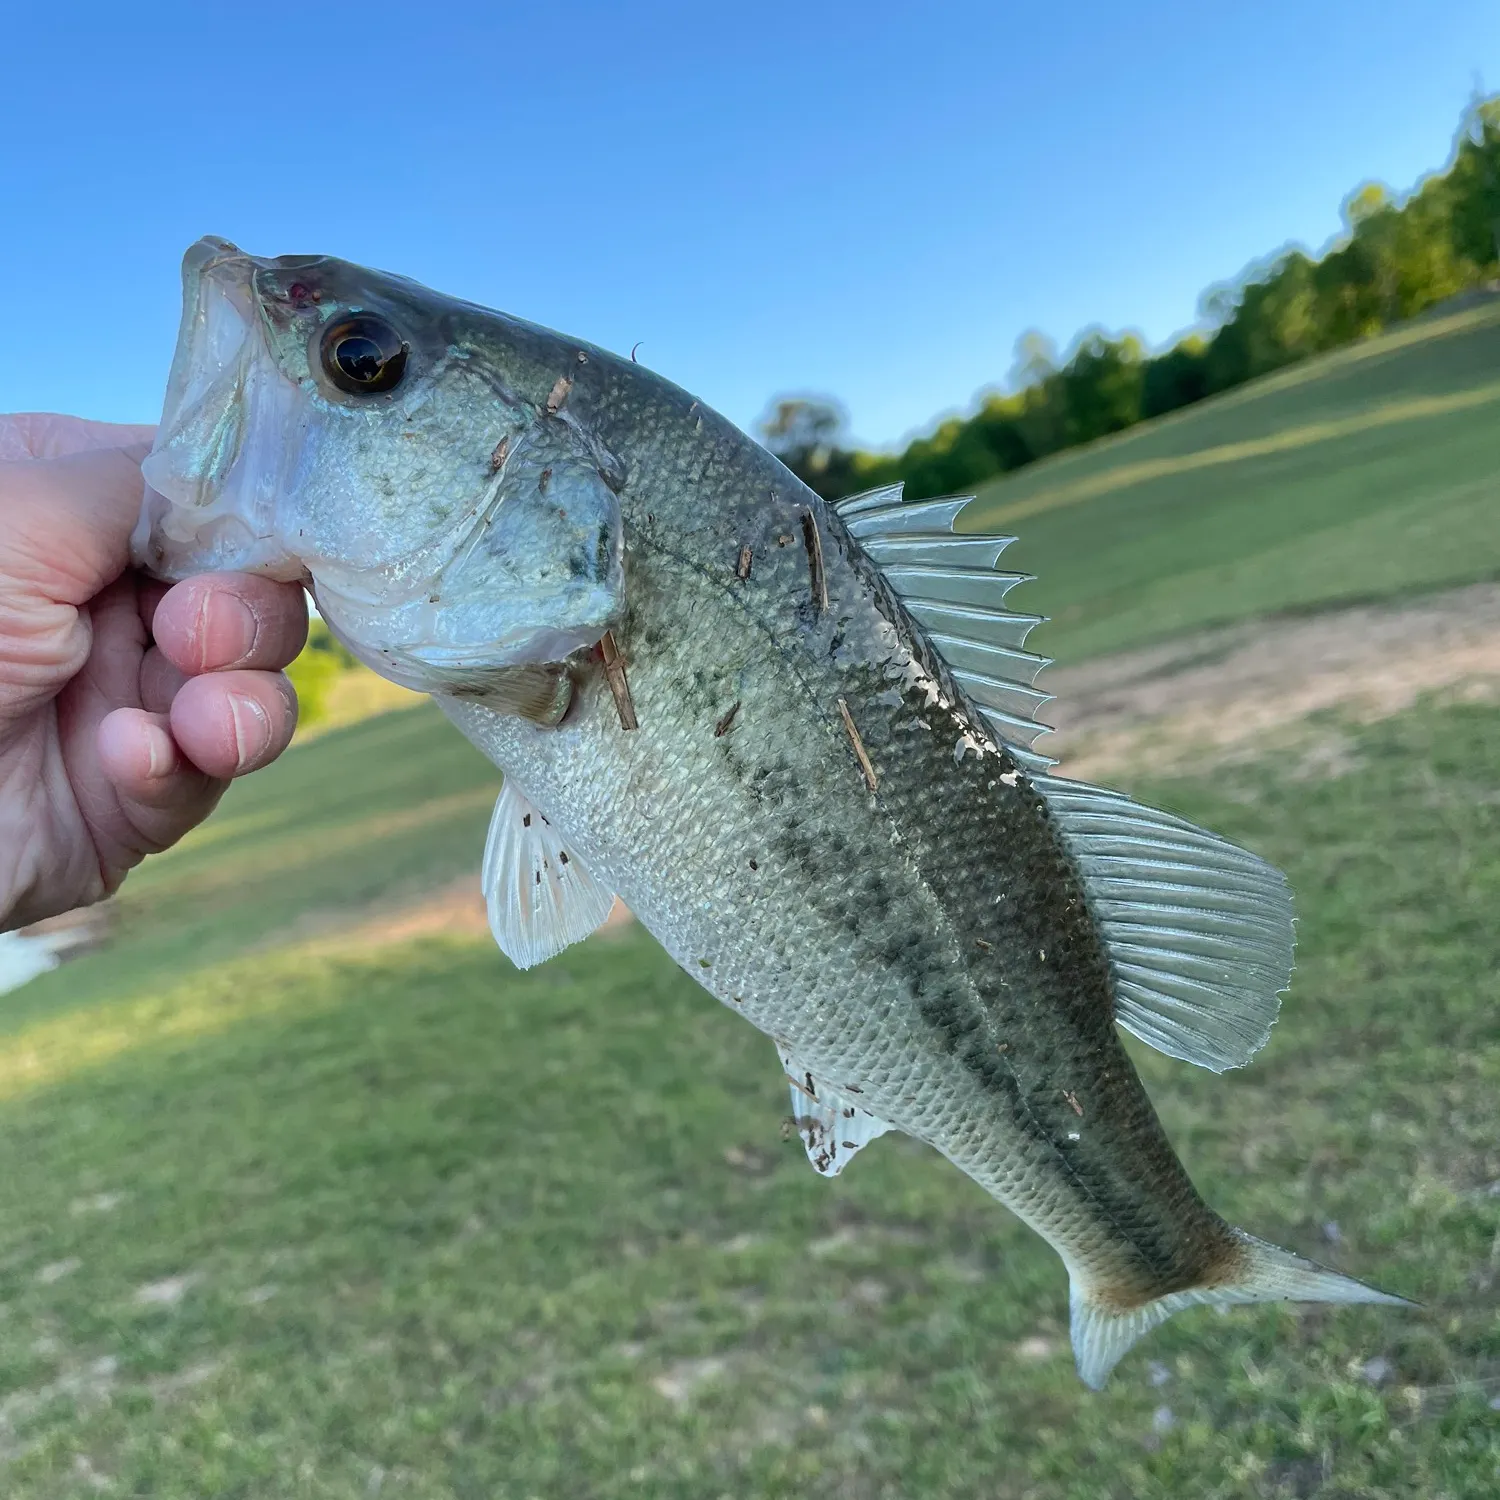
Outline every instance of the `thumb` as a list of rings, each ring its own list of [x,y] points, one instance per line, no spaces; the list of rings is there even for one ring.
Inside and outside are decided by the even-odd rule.
[[[128,447],[99,449],[53,458],[0,462],[0,582],[59,603],[81,606],[125,571],[129,561],[129,541],[142,505],[143,485],[140,464],[149,451],[149,442],[138,442]]]

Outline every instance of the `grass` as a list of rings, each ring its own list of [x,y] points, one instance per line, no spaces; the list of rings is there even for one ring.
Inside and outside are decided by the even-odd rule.
[[[1204,1193],[1235,1222],[1422,1301],[1422,1310],[1267,1308],[1181,1314],[1129,1356],[1104,1395],[1088,1393],[1071,1372],[1064,1269],[1044,1245],[929,1149],[888,1136],[829,1184],[778,1134],[786,1096],[771,1046],[674,968],[639,928],[597,938],[524,976],[463,924],[430,930],[400,915],[459,881],[472,894],[496,773],[426,707],[325,730],[233,793],[208,825],[130,879],[112,944],[0,1000],[0,1496],[16,1500],[112,1495],[170,1500],[589,1500],[741,1497],[1209,1500],[1481,1500],[1500,1489],[1500,1026],[1500,708],[1435,702],[1381,724],[1336,726],[1349,750],[1331,779],[1289,779],[1276,759],[1136,790],[1256,848],[1286,868],[1299,898],[1299,970],[1280,1025],[1253,1067],[1220,1079],[1135,1048],[1172,1138]],[[1018,528],[1054,653],[1073,657],[1241,616],[1500,573],[1488,488],[1500,457],[1500,313],[1486,311],[1416,326],[1017,477],[983,496],[986,513]]]
[[[1301,900],[1301,967],[1282,1023],[1254,1068],[1219,1079],[1144,1053],[1143,1066],[1173,1138],[1202,1188],[1233,1219],[1424,1301],[1424,1311],[1263,1309],[1182,1314],[1130,1358],[1102,1397],[1077,1385],[1066,1346],[1066,1277],[1051,1252],[927,1148],[887,1137],[829,1184],[777,1132],[786,1103],[771,1045],[705,995],[634,928],[521,976],[479,935],[403,940],[363,914],[476,870],[493,773],[425,708],[327,734],[235,792],[217,819],[126,888],[118,943],[5,999],[0,1030],[0,1489],[17,1500],[70,1496],[567,1497],[750,1495],[1063,1497],[1492,1495],[1500,1471],[1499,1164],[1495,1134],[1500,876],[1500,711],[1449,705],[1356,731],[1356,771],[1331,781],[1283,783],[1272,765],[1148,789],[1159,800],[1250,842],[1287,867]]]
[[[1500,528],[1493,524],[1500,458],[1500,304],[1408,326],[1089,447],[1068,452],[983,489],[965,517],[965,529],[1003,529],[1019,535],[1006,560],[1039,578],[1016,598],[1020,607],[1052,617],[1034,636],[1038,648],[1064,662],[1250,616],[1402,594],[1500,575]]]

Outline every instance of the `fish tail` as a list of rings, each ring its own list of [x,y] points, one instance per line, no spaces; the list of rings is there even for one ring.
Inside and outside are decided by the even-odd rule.
[[[1181,1289],[1125,1308],[1098,1293],[1075,1271],[1072,1278],[1071,1335],[1079,1377],[1093,1389],[1102,1389],[1115,1365],[1138,1340],[1180,1309],[1196,1305],[1225,1306],[1259,1302],[1298,1301],[1416,1306],[1407,1299],[1384,1292],[1235,1229],[1230,1230],[1239,1253],[1232,1257],[1233,1270],[1207,1284]]]

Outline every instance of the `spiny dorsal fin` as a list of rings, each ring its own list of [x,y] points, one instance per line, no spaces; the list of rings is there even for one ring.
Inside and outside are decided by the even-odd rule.
[[[1114,979],[1117,1022],[1157,1050],[1218,1072],[1244,1065],[1268,1038],[1293,966],[1294,929],[1291,894],[1282,874],[1257,856],[1166,812],[1140,805],[1121,793],[1045,774],[1031,778],[1033,787],[1043,796],[1083,880],[1089,907],[1105,939]]]
[[[482,879],[491,930],[502,951],[518,968],[527,969],[543,962],[588,936],[608,918],[614,895],[597,883],[558,833],[507,776],[494,809],[484,855]]]
[[[971,497],[951,497],[903,504],[900,484],[839,500],[834,509],[938,651],[962,690],[995,734],[1029,772],[1044,771],[1055,762],[1031,748],[1048,727],[1035,721],[1035,712],[1051,697],[1034,686],[1048,659],[1023,650],[1026,638],[1042,618],[1003,609],[1006,593],[1031,575],[996,571],[997,559],[1015,538],[1000,535],[960,536],[952,528]]]
[[[778,1054],[791,1086],[792,1117],[813,1168],[826,1177],[838,1176],[859,1149],[893,1128],[860,1106],[853,1096],[820,1082],[784,1045],[778,1043]]]

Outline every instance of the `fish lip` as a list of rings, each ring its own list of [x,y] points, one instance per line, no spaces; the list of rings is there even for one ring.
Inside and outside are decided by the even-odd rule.
[[[238,258],[254,259],[232,242],[221,237],[208,235],[201,238],[188,247],[183,257],[182,266],[184,277],[201,277],[217,262],[225,259]]]
[[[132,561],[149,574],[172,582],[210,567],[236,567],[290,580],[303,572],[277,539],[274,497],[258,492],[241,459],[254,434],[257,407],[274,387],[289,383],[276,365],[257,281],[262,270],[272,265],[218,236],[205,236],[189,246],[183,257],[181,318],[156,439],[142,466],[145,487],[141,512],[131,538]]]
[[[206,301],[217,291],[241,318],[247,338],[256,329],[263,315],[258,284],[259,272],[272,264],[244,251],[230,241],[206,235],[189,247],[182,259],[183,311],[178,348],[183,351],[182,335],[207,313]],[[190,344],[184,352],[195,353]]]

